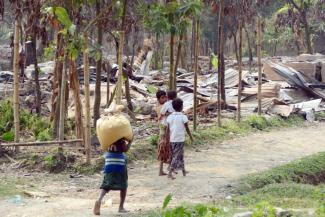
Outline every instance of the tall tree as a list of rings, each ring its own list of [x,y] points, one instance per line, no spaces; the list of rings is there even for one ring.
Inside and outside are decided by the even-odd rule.
[[[238,60],[238,69],[239,73],[238,78],[239,82],[238,87],[238,93],[237,110],[237,121],[240,122],[241,118],[241,106],[242,88],[242,25],[243,25],[241,20],[238,21],[239,31],[239,43]]]
[[[221,124],[221,116],[222,102],[221,104],[222,98],[222,81],[224,73],[222,72],[223,70],[222,61],[224,61],[223,57],[224,39],[224,28],[223,24],[224,14],[224,0],[220,0],[219,18],[218,29],[219,34],[218,37],[218,125],[220,128]]]
[[[14,75],[14,98],[13,102],[14,106],[13,105],[14,111],[14,120],[15,138],[15,142],[19,142],[20,123],[19,116],[19,46],[20,30],[21,22],[19,17],[17,16],[15,21],[14,44],[14,59],[13,63],[14,63],[13,67]]]
[[[96,80],[95,91],[94,110],[93,108],[94,116],[94,121],[93,126],[97,126],[96,125],[97,120],[100,118],[100,114],[101,94],[101,81],[102,61],[102,54],[101,49],[103,38],[103,34],[101,22],[97,22],[97,41],[99,48],[100,46],[99,52],[99,56],[101,56],[97,59],[96,66]],[[96,14],[97,16],[100,15],[101,7],[101,0],[96,0]]]
[[[301,22],[303,25],[305,32],[305,36],[307,51],[307,53],[311,54],[313,53],[312,46],[310,29],[309,24],[307,18],[308,9],[309,9],[311,5],[311,1],[309,0],[298,0],[300,1],[292,0],[287,0],[288,3],[293,5],[294,8],[297,9],[301,18]]]
[[[197,106],[198,102],[197,97],[197,88],[198,70],[198,65],[199,47],[199,31],[200,23],[198,18],[196,18],[195,27],[195,63],[194,61],[195,66],[194,79],[194,98],[193,123],[193,127],[195,132],[197,128]]]

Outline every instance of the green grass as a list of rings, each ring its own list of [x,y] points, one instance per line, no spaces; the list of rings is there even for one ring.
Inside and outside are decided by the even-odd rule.
[[[304,208],[317,207],[320,202],[325,198],[325,189],[324,185],[320,186],[317,186],[306,184],[288,183],[282,184],[271,184],[259,189],[255,190],[244,195],[238,196],[234,198],[234,201],[237,206],[253,207],[258,203],[262,201],[267,201],[274,206],[278,207],[287,208]]]
[[[223,120],[222,126],[218,127],[217,125],[205,126],[199,127],[197,131],[193,133],[195,140],[195,144],[200,145],[205,144],[208,142],[221,142],[225,140],[233,138],[236,136],[241,136],[246,135],[253,132],[260,131],[264,131],[286,127],[295,127],[304,125],[304,120],[302,117],[294,115],[288,118],[274,117],[267,118],[263,116],[252,115],[242,120],[240,123],[239,123],[234,120],[228,120],[230,119]]]
[[[280,183],[295,183],[314,184],[318,184],[325,181],[325,151],[317,154],[303,158],[281,166],[279,166],[269,170],[255,174],[250,175],[244,178],[240,181],[240,185],[238,189],[240,193],[246,193],[258,189],[262,188],[267,185],[271,184]]]

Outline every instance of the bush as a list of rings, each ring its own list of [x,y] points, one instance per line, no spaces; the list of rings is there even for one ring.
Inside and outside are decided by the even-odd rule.
[[[159,146],[158,145],[159,139],[159,135],[153,135],[149,137],[150,144],[155,147]]]
[[[245,121],[249,123],[250,126],[259,130],[263,130],[267,128],[269,125],[268,121],[267,120],[264,116],[254,115],[252,115],[248,117]]]
[[[319,217],[325,217],[325,205],[323,204],[318,208],[317,208],[316,212],[316,216]]]
[[[37,138],[38,141],[48,141],[52,139],[52,133],[49,127],[48,129],[46,129],[38,133]]]
[[[8,99],[0,101],[0,134],[2,134],[6,132],[10,131],[11,127],[12,129],[14,119],[13,110],[11,101]]]
[[[1,139],[8,142],[13,141],[14,141],[15,136],[13,132],[11,131],[4,133],[1,138],[3,138]]]
[[[256,205],[256,209],[253,213],[252,217],[276,217],[276,212],[275,208],[268,203],[266,202],[262,202]]]

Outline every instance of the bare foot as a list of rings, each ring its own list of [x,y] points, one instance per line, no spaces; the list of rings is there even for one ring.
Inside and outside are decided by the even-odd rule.
[[[129,211],[123,208],[119,208],[119,211],[117,212],[122,213],[128,213]]]
[[[168,175],[164,172],[161,172],[160,171],[159,176],[165,176]]]
[[[100,209],[101,203],[98,201],[96,201],[95,204],[93,211],[94,215],[100,215]]]

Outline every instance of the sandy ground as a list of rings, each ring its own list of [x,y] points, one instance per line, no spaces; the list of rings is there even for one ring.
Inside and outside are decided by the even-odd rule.
[[[147,210],[160,207],[165,196],[170,193],[174,194],[172,205],[184,202],[207,202],[227,196],[228,187],[234,183],[236,179],[243,175],[267,169],[290,161],[305,156],[325,150],[325,123],[320,125],[303,128],[281,129],[283,130],[255,134],[245,137],[227,141],[222,144],[206,147],[199,150],[186,152],[186,166],[189,173],[187,177],[177,176],[176,180],[169,180],[165,177],[157,177],[158,166],[156,162],[150,163],[138,163],[129,166],[129,191],[125,207],[133,213],[138,213],[142,210]],[[69,178],[69,174],[52,175],[48,174],[20,174],[14,173],[9,176],[23,177],[28,180],[29,185],[19,186],[25,189],[31,188],[49,194],[48,198],[31,198],[23,197],[21,203],[17,204],[7,199],[0,201],[0,216],[9,217],[85,217],[92,216],[92,207],[99,192],[98,188],[102,179],[101,175],[85,176],[78,178]],[[119,200],[119,192],[113,192],[106,197],[106,202],[102,210],[102,216],[117,216],[117,211]],[[9,174],[0,174],[1,177]],[[131,216],[130,213],[123,216]]]

